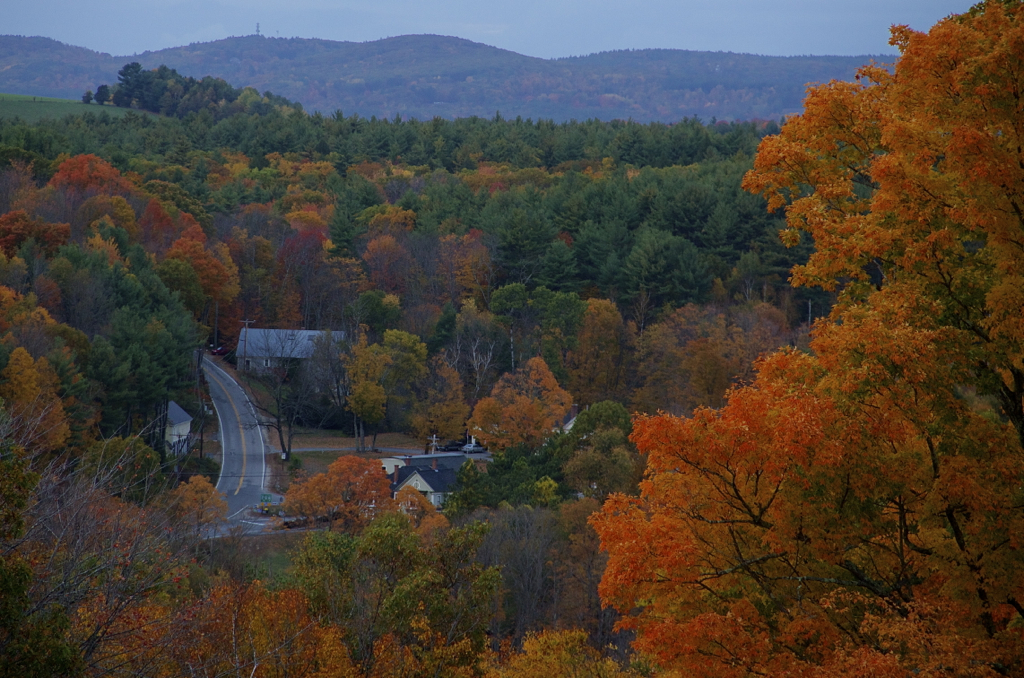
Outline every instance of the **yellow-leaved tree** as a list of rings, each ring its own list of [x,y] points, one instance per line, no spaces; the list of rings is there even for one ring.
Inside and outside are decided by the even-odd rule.
[[[197,537],[207,530],[216,526],[224,521],[227,515],[227,504],[223,496],[204,475],[194,475],[186,482],[182,483],[170,493],[170,507],[172,512],[180,521],[183,528]]]
[[[23,347],[17,347],[11,353],[7,365],[0,373],[0,395],[10,416],[10,437],[17,444],[32,452],[50,453],[59,451],[69,437],[70,429],[58,391],[60,386],[59,378],[45,357],[35,360]]]

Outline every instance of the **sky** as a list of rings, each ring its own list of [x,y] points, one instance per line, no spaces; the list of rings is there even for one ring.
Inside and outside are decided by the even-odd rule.
[[[739,52],[782,56],[891,54],[896,51],[888,45],[889,26],[902,23],[923,31],[945,16],[966,11],[975,0],[502,0],[235,0],[32,0],[28,2],[6,2],[0,20],[0,34],[43,36],[119,56],[255,33],[258,22],[261,34],[273,37],[301,37],[365,42],[391,36],[426,33],[455,36],[542,58],[572,56],[619,49],[667,48]]]

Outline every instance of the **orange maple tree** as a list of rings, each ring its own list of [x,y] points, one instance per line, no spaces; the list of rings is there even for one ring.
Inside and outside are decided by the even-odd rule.
[[[465,403],[463,383],[457,371],[449,366],[439,357],[435,356],[429,363],[429,373],[427,378],[423,380],[423,387],[414,402],[414,412],[410,422],[419,439],[426,441],[436,434],[448,439],[457,439],[463,436],[465,429],[465,423],[469,413],[469,406]]]
[[[116,168],[104,160],[92,154],[84,154],[71,157],[63,161],[49,183],[54,187],[74,192],[80,195],[92,193],[101,193],[111,195],[127,195],[133,193],[134,187]]]
[[[293,483],[286,495],[285,508],[289,514],[324,523],[329,527],[338,522],[344,530],[359,531],[381,512],[390,509],[392,502],[389,479],[384,473],[379,461],[351,456],[343,456],[332,462],[326,473],[316,474],[303,481]]]
[[[343,645],[337,627],[318,625],[308,614],[308,600],[296,589],[271,591],[257,581],[245,586],[222,585],[211,590],[205,598],[180,615],[189,621],[190,632],[184,642],[177,643],[170,653],[174,661],[167,666],[165,675],[240,675],[271,678],[281,676],[314,676],[346,678],[357,675]]]
[[[534,357],[514,372],[504,374],[488,397],[481,399],[477,404],[469,421],[470,430],[490,445],[504,449],[520,444],[536,446],[542,443],[567,414],[572,403],[570,394],[559,386],[556,379],[542,358]]]
[[[763,142],[746,187],[767,196],[770,209],[786,208],[791,243],[807,230],[818,246],[807,265],[794,269],[794,282],[841,290],[831,317],[816,324],[812,356],[788,350],[760,362],[753,384],[733,390],[722,410],[698,409],[690,420],[663,415],[638,419],[632,438],[649,461],[640,499],[615,495],[592,521],[611,557],[600,590],[638,632],[637,646],[664,668],[695,676],[806,675],[828,676],[1019,675],[1024,668],[1024,561],[1021,481],[1024,474],[1024,118],[1018,94],[1023,70],[1024,4],[986,2],[965,15],[942,20],[927,35],[897,26],[892,37],[902,54],[892,72],[872,66],[861,71],[866,83],[833,83],[810,90],[804,112]]]
[[[214,253],[207,249],[207,239],[200,226],[188,217],[192,223],[171,246],[166,255],[167,259],[179,259],[186,262],[195,270],[204,293],[209,297],[225,304],[230,303],[239,292],[238,270],[231,258],[227,246],[223,244],[217,245]]]
[[[169,493],[170,508],[175,517],[179,519],[183,528],[198,536],[206,529],[224,521],[227,513],[227,505],[222,495],[204,475],[195,475]]]

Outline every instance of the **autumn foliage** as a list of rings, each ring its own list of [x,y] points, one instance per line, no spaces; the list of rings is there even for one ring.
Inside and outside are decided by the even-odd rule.
[[[19,445],[34,452],[52,452],[60,450],[69,437],[69,427],[62,402],[59,396],[60,381],[46,357],[35,360],[23,347],[17,347],[11,354],[7,365],[0,373],[0,396],[10,415],[10,425],[6,433],[8,437]]]
[[[106,161],[92,154],[74,156],[65,160],[61,164],[50,181],[50,186],[71,191],[79,195],[88,197],[88,193],[104,193],[110,195],[119,195],[131,193],[133,185],[114,167]]]
[[[7,256],[14,256],[21,245],[28,239],[33,239],[44,252],[51,255],[62,245],[67,243],[70,236],[70,226],[65,223],[47,223],[40,219],[33,219],[23,210],[18,210],[0,216],[0,249]]]
[[[237,268],[231,259],[226,246],[220,243],[212,253],[207,247],[207,239],[198,223],[192,223],[172,245],[166,254],[166,259],[178,259],[188,263],[196,273],[204,294],[223,303],[230,303],[238,293]]]
[[[575,631],[549,631],[528,636],[523,643],[522,652],[513,654],[504,662],[496,661],[489,666],[485,678],[572,678],[578,676],[586,676],[596,678],[618,678],[635,675],[631,672],[622,670],[620,666],[610,658],[602,657],[599,651],[588,645],[585,632]]]
[[[379,120],[311,115],[247,88],[229,117],[211,114],[229,103],[177,102],[205,112],[187,118],[90,115],[32,123],[0,119],[0,253],[0,675],[518,678],[528,676],[829,677],[1024,676],[1024,28],[1022,0],[989,0],[922,33],[895,27],[896,64],[864,67],[858,81],[812,87],[803,112],[785,122],[651,124],[488,120]],[[213,342],[243,367],[264,427],[276,428],[285,468],[268,464],[266,488],[285,491],[284,521],[247,515],[217,491],[208,435],[214,423],[198,350]],[[440,510],[410,485],[393,497],[374,444],[385,430],[450,444],[475,434],[491,454],[436,456],[433,476],[453,490]],[[356,436],[363,458],[342,455],[322,473],[305,475],[293,444],[320,426]],[[323,330],[295,356],[230,355],[242,327]],[[200,443],[184,454],[166,443],[171,398],[194,415]],[[133,64],[122,75],[154,84],[163,103],[181,95],[168,71]],[[571,428],[563,430],[572,402],[582,406]]]
[[[562,389],[542,358],[536,357],[529,360],[521,369],[503,376],[495,386],[490,395],[478,402],[469,423],[471,431],[489,444],[501,449],[521,444],[537,446],[547,438],[568,412],[572,403],[570,395]]]
[[[832,676],[1019,675],[1024,665],[1022,513],[1024,347],[1024,225],[1018,208],[1024,198],[1021,111],[1017,96],[1024,31],[1024,5],[988,1],[969,14],[942,21],[927,35],[896,27],[893,40],[902,53],[894,72],[867,67],[863,84],[832,83],[811,90],[804,114],[789,120],[779,136],[765,139],[746,187],[767,195],[771,209],[786,207],[790,242],[808,230],[818,246],[808,264],[794,270],[794,281],[842,290],[831,317],[817,324],[810,356],[789,350],[760,361],[753,384],[732,390],[721,410],[700,409],[689,420],[665,415],[637,420],[632,438],[649,461],[640,499],[614,495],[593,521],[611,558],[600,589],[606,601],[632,616],[624,623],[638,631],[637,646],[662,668],[693,676],[804,675]]]
[[[332,462],[326,473],[316,474],[303,481],[293,483],[286,496],[285,507],[288,513],[314,522],[323,522],[330,526],[337,524],[345,531],[357,532],[371,521],[375,516],[389,508],[392,502],[389,479],[384,474],[378,461],[351,456],[343,456]]]

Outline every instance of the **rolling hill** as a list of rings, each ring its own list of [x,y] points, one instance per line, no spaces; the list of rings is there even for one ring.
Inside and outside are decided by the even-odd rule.
[[[118,108],[110,105],[104,106],[102,109],[95,105],[88,105],[75,100],[28,95],[14,95],[0,92],[0,118],[12,118],[16,117],[28,123],[33,123],[43,118],[60,118],[67,115],[76,115],[88,112],[92,113],[105,112],[116,117],[120,117],[128,113],[131,109]],[[155,115],[148,112],[142,112],[146,115]]]
[[[185,75],[221,77],[237,87],[250,86],[301,102],[307,110],[385,117],[401,116],[423,118],[503,115],[561,120],[596,118],[672,122],[688,117],[728,119],[774,119],[799,110],[806,83],[853,78],[856,68],[872,58],[827,56],[769,57],[745,54],[661,49],[607,52],[581,57],[548,60],[530,57],[463,39],[431,35],[409,35],[362,43],[251,35],[128,56],[113,56],[39,37],[0,36],[0,91],[31,95],[73,98],[101,83],[115,83],[118,69],[131,60],[150,69],[164,63]]]

